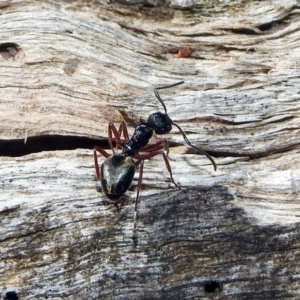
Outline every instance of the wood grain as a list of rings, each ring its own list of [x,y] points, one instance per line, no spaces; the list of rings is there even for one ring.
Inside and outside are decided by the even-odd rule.
[[[0,178],[0,297],[4,297],[6,292],[15,290],[21,299],[285,299],[299,299],[299,254],[300,186],[299,53],[299,9],[296,1],[150,1],[25,1],[13,0],[0,3],[1,40],[0,45],[1,84],[0,93],[0,147],[10,149],[1,157]],[[181,192],[172,186],[162,158],[158,157],[146,162],[138,214],[138,231],[133,233],[133,202],[136,192],[136,181],[126,194],[122,208],[118,211],[98,189],[93,163],[92,139],[106,140],[108,121],[120,123],[124,118],[131,134],[140,118],[163,109],[153,94],[153,88],[181,81],[186,81],[183,85],[160,91],[172,120],[181,126],[193,144],[207,151],[215,158],[218,168],[216,172],[205,156],[199,155],[185,143],[177,128],[165,136],[171,143],[170,155],[174,178],[182,187]],[[87,147],[74,143],[68,150],[58,146],[58,137],[91,139]],[[14,147],[21,151],[27,145],[34,152],[24,156],[13,155]],[[192,49],[190,57],[178,58],[178,53],[183,46]],[[54,137],[40,148],[32,145],[44,137]],[[220,287],[208,293],[210,281]],[[15,43],[18,47],[8,47],[3,43]]]

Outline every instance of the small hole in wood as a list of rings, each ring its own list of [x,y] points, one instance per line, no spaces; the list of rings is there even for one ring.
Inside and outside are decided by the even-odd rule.
[[[212,293],[219,292],[221,291],[221,287],[219,283],[216,281],[210,281],[206,283],[205,282],[204,289],[206,293]]]
[[[8,43],[4,43],[0,44],[0,53],[3,58],[7,60],[12,59],[10,58],[14,59],[18,58],[20,55],[20,53],[24,53],[23,52],[21,48],[18,44],[10,42],[6,42]]]
[[[77,58],[71,58],[70,60],[69,58],[65,64],[64,69],[65,74],[69,75],[70,76],[74,74],[77,69],[78,65],[80,62],[81,61]]]
[[[17,293],[14,291],[10,291],[6,293],[4,300],[17,300],[19,299]]]

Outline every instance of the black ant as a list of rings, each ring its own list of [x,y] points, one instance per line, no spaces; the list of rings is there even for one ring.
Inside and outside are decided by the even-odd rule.
[[[177,188],[181,189],[174,181],[171,167],[168,159],[169,145],[167,140],[163,139],[153,144],[147,145],[154,132],[158,135],[169,133],[172,129],[172,125],[176,126],[179,130],[187,144],[195,149],[202,154],[206,155],[213,165],[216,171],[216,164],[210,155],[204,151],[191,144],[186,135],[180,127],[172,121],[167,113],[166,107],[158,92],[159,89],[164,89],[173,87],[185,83],[182,81],[174,84],[157,88],[154,89],[154,94],[163,106],[165,113],[157,112],[150,115],[146,121],[141,119],[138,124],[133,135],[129,138],[127,127],[124,121],[120,124],[118,131],[114,123],[110,122],[108,126],[108,139],[110,147],[113,151],[113,155],[108,154],[102,147],[94,147],[94,161],[97,179],[100,179],[102,188],[105,194],[109,199],[113,200],[116,207],[121,198],[129,188],[133,180],[136,168],[139,167],[139,175],[137,187],[137,193],[135,201],[134,216],[134,229],[136,229],[136,222],[137,208],[143,173],[144,161],[152,158],[160,153],[163,157],[172,182]],[[107,159],[102,163],[100,171],[98,162],[97,151]],[[121,154],[115,154],[115,150],[113,146],[113,140],[116,144],[116,147],[122,149]],[[124,140],[120,141],[123,133]],[[140,151],[147,154],[141,155]],[[166,150],[167,154],[163,151]]]

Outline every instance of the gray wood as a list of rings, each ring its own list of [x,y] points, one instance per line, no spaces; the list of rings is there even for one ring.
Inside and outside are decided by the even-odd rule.
[[[183,85],[160,91],[172,119],[181,126],[192,143],[212,154],[218,166],[216,173],[205,156],[199,155],[185,143],[177,128],[165,137],[171,142],[170,155],[174,178],[183,189],[173,188],[163,160],[159,156],[145,163],[143,184],[138,209],[138,230],[133,232],[133,216],[136,182],[126,194],[122,208],[118,211],[98,189],[99,183],[95,178],[92,149],[82,149],[39,152],[17,157],[1,156],[0,179],[0,297],[4,297],[6,292],[15,290],[22,299],[298,299],[300,192],[299,119],[299,9],[296,1],[225,1],[221,2],[205,1],[101,1],[88,3],[53,1],[15,1],[0,3],[1,43],[16,42],[20,47],[0,53],[1,78],[0,99],[0,152],[15,146],[18,139],[24,139],[25,146],[19,143],[19,149],[32,146],[34,136],[53,135],[106,139],[108,121],[119,123],[125,118],[131,135],[138,120],[162,108],[153,93],[152,88],[185,80]],[[184,46],[192,49],[191,57],[183,58],[175,56]],[[212,293],[205,292],[205,286],[212,280],[221,286]],[[152,142],[162,137],[157,135]]]

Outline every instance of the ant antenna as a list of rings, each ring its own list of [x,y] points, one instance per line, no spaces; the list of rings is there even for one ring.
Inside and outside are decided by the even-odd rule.
[[[170,85],[156,88],[154,89],[154,93],[157,98],[162,105],[164,109],[165,113],[166,114],[167,114],[167,110],[165,105],[159,94],[157,90],[161,89],[165,89],[173,87],[180,85],[184,83],[184,81],[180,81],[180,82]]]
[[[215,162],[213,159],[206,151],[202,150],[195,146],[191,144],[191,143],[184,132],[180,127],[180,126],[175,123],[170,119],[170,121],[173,123],[171,124],[175,126],[178,128],[184,139],[187,144],[196,150],[200,153],[204,155],[210,160],[214,167],[215,172],[217,169],[217,167]],[[156,97],[162,105],[164,109],[166,116],[167,114],[168,116],[166,107],[157,90],[162,89],[170,88],[176,86],[180,85],[184,83],[184,81],[180,81],[180,82],[170,85],[156,88],[154,89],[154,93]]]
[[[187,144],[195,149],[200,153],[204,155],[210,160],[214,167],[215,172],[217,169],[217,167],[215,161],[213,159],[206,151],[202,150],[195,146],[191,144],[183,130],[178,126],[180,125],[178,125],[172,121],[172,125],[176,126],[178,128],[182,135],[184,139]]]

